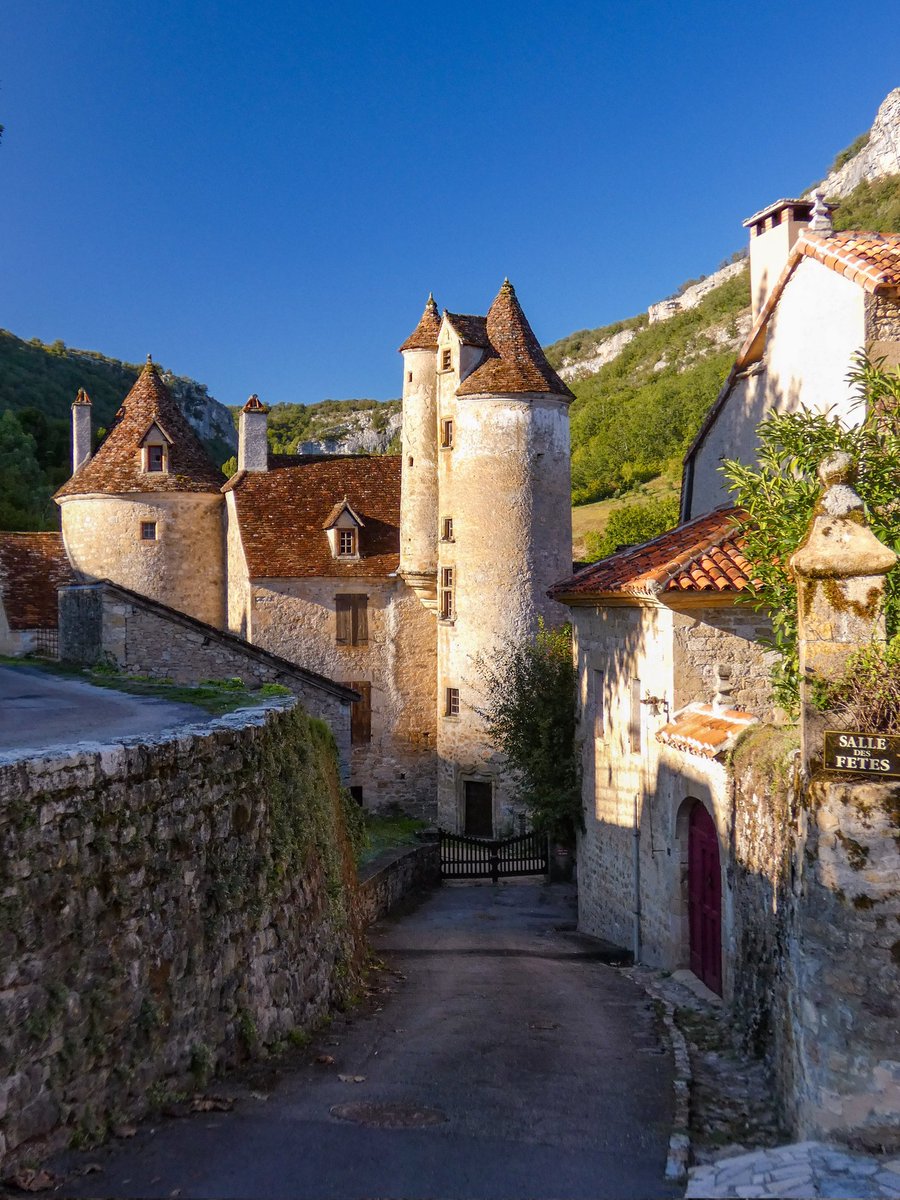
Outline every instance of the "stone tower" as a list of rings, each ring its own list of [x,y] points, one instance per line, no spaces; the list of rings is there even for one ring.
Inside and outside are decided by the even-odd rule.
[[[548,587],[571,571],[571,510],[568,406],[573,397],[547,361],[507,280],[485,317],[444,312],[436,337],[433,441],[426,447],[428,431],[420,415],[424,406],[418,396],[428,395],[425,354],[413,409],[416,446],[404,436],[404,473],[409,458],[437,459],[435,492],[422,481],[423,491],[437,499],[436,523],[428,516],[437,542],[438,806],[440,824],[484,836],[507,831],[515,817],[508,780],[478,711],[486,701],[478,660],[491,660],[502,647],[534,634],[540,617],[555,625],[566,619],[566,611],[546,596]],[[406,514],[413,524],[401,533],[401,544],[420,539],[423,569],[433,545],[420,514]],[[417,382],[416,370],[409,365],[410,347],[422,330],[422,322],[405,345],[404,427],[407,421],[406,390]],[[429,326],[421,337],[431,339],[434,316],[426,308]]]
[[[60,506],[64,544],[73,567],[90,579],[108,579],[217,627],[224,626],[225,582],[222,476],[210,460],[150,358],[116,416],[109,433],[93,457],[88,456],[54,497]],[[72,408],[76,449],[84,446],[84,403]]]
[[[420,322],[400,348],[404,362],[401,483],[401,524],[400,573],[424,604],[433,609],[436,605],[438,517],[437,432],[437,387],[436,358],[441,319],[434,298],[430,294]]]

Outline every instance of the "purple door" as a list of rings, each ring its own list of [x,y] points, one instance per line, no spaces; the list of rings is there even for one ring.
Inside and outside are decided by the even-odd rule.
[[[689,829],[688,878],[691,970],[713,991],[722,995],[721,944],[721,882],[718,838],[713,820],[702,804],[697,803],[691,813]]]

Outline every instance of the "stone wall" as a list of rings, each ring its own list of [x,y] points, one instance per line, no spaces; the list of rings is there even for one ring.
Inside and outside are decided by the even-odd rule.
[[[197,684],[203,680],[239,677],[252,689],[272,682],[286,687],[301,699],[310,713],[329,722],[339,750],[343,773],[346,777],[350,759],[350,705],[354,694],[332,680],[300,668],[242,640],[120,587],[104,583],[60,589],[59,597],[60,659],[90,665],[100,662],[111,662],[124,672],[170,679],[176,683]]]
[[[367,926],[391,912],[406,898],[417,891],[438,885],[441,875],[439,842],[430,842],[416,847],[387,851],[359,872],[359,902],[361,917]]]
[[[42,1145],[97,1138],[112,1124],[147,1111],[154,1094],[203,1086],[207,1074],[275,1046],[297,1029],[309,1029],[355,985],[363,945],[355,896],[355,873],[331,737],[325,725],[284,700],[280,706],[240,713],[146,741],[54,751],[33,759],[0,758],[0,1136],[0,1159],[20,1159]]]
[[[435,816],[436,769],[435,618],[416,598],[412,590],[400,579],[354,578],[255,579],[250,586],[251,597],[250,640],[257,646],[342,682],[368,682],[371,686],[371,739],[353,746],[350,784],[361,788],[364,808],[378,810],[398,804],[407,814],[431,821]],[[368,639],[363,645],[337,643],[336,595],[350,593],[367,595]]]

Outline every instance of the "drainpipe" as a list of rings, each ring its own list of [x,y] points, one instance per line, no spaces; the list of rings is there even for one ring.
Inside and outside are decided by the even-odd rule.
[[[640,885],[640,839],[639,816],[639,795],[635,792],[633,811],[633,882],[634,890],[633,929],[632,950],[635,964],[640,960],[641,948],[641,908]]]

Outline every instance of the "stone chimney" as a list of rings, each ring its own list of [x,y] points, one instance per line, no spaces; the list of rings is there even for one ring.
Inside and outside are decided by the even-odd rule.
[[[253,472],[266,472],[268,468],[267,417],[269,410],[254,393],[241,410],[239,421],[238,448],[238,469]]]
[[[799,236],[809,224],[813,209],[813,202],[801,199],[781,199],[743,222],[744,227],[750,230],[750,255],[752,318],[755,320],[788,262],[789,255]]]
[[[861,647],[885,639],[884,597],[885,575],[896,565],[897,555],[877,539],[866,523],[863,503],[851,485],[854,478],[854,465],[849,455],[839,451],[822,460],[818,472],[823,491],[803,542],[790,558],[790,566],[797,580],[799,669],[801,694],[801,755],[805,768],[812,773],[822,764],[824,734],[829,716],[814,704],[815,683],[839,680],[851,655]]]
[[[82,387],[78,392],[75,400],[72,405],[72,471],[74,475],[92,456],[91,444],[92,440],[92,403],[89,396]]]

